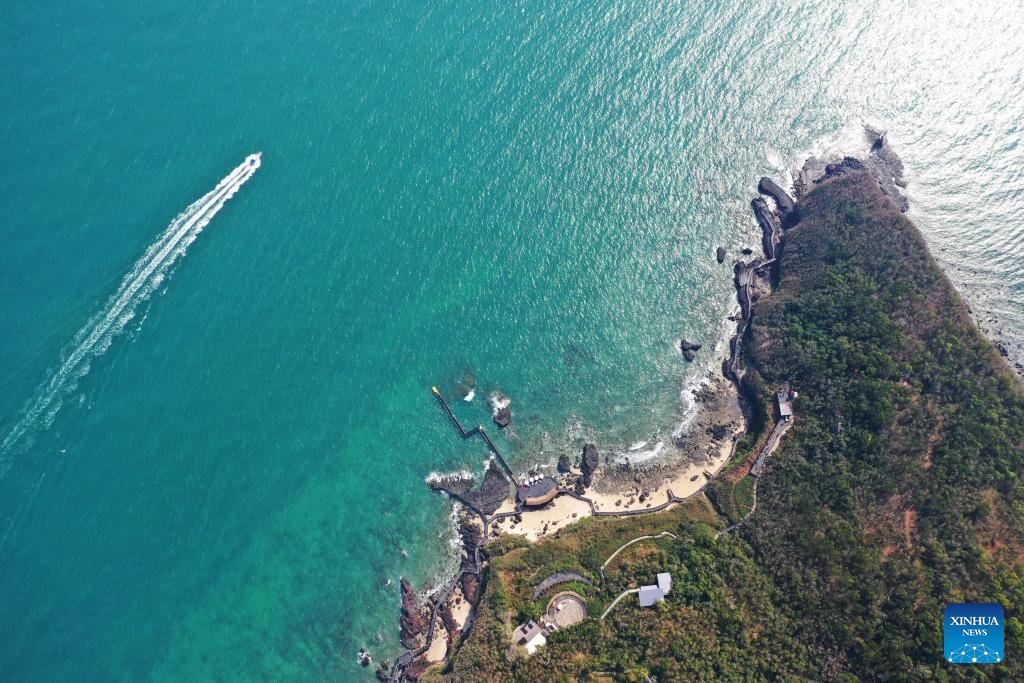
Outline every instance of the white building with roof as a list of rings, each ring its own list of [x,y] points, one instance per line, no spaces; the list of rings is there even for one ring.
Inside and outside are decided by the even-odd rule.
[[[639,603],[641,607],[650,607],[654,605],[658,602],[663,602],[665,595],[669,594],[671,590],[671,574],[666,572],[657,574],[657,584],[653,585],[643,586],[639,589],[638,593]]]
[[[664,595],[657,585],[642,586],[638,593],[639,603],[641,607],[650,607],[655,605],[655,603],[664,601]]]
[[[518,645],[525,648],[530,655],[534,654],[537,648],[546,645],[546,633],[547,629],[536,621],[530,620],[520,625],[515,630],[513,638],[513,642]]]

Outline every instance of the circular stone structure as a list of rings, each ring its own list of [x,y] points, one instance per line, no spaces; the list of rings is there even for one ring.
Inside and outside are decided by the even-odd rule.
[[[588,612],[582,597],[573,591],[563,591],[553,596],[548,605],[546,612],[547,619],[558,627],[563,628],[580,622],[587,618]]]

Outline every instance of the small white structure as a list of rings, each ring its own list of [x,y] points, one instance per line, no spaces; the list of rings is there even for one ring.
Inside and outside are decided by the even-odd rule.
[[[535,653],[536,649],[546,644],[546,639],[542,632],[538,632],[531,640],[527,642],[526,647],[527,652],[531,655]]]
[[[778,392],[776,396],[780,417],[784,421],[791,421],[793,417],[792,401],[798,396],[795,391],[783,389]]]
[[[664,601],[664,596],[658,585],[642,586],[638,594],[640,607],[652,607],[656,602],[660,602]]]
[[[663,602],[665,595],[669,594],[671,590],[671,574],[666,572],[657,574],[657,585],[642,586],[638,592],[639,603],[641,607],[650,607],[659,602]]]

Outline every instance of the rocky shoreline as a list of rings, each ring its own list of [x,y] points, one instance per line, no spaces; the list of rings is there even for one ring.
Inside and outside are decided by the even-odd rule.
[[[736,323],[720,373],[709,373],[692,393],[696,411],[690,424],[668,443],[660,441],[647,451],[638,451],[649,444],[640,444],[622,454],[607,454],[602,458],[595,444],[586,444],[575,461],[563,454],[553,477],[558,487],[558,497],[538,508],[526,509],[510,498],[510,480],[492,457],[479,488],[470,473],[430,478],[428,484],[467,506],[460,512],[458,530],[463,545],[459,572],[435,597],[423,603],[407,581],[402,580],[401,642],[409,650],[394,662],[384,661],[377,671],[379,679],[416,681],[425,669],[445,661],[453,645],[468,634],[484,582],[488,541],[511,532],[537,539],[586,515],[634,515],[661,510],[703,490],[732,455],[738,440],[746,431],[749,406],[744,380],[743,342],[749,333],[755,301],[771,292],[776,261],[785,230],[797,224],[800,218],[794,199],[771,178],[761,178],[757,189],[772,201],[760,196],[750,202],[762,235],[762,255],[734,262],[734,282],[740,312],[729,319]],[[885,194],[905,211],[907,204],[899,189],[902,185],[902,163],[887,145],[884,134],[866,128],[871,151],[865,158],[807,159],[797,175],[793,188],[798,198],[824,179],[853,171],[870,170]],[[500,428],[509,421],[508,400],[504,395],[495,407],[495,422]],[[687,361],[692,361],[699,346],[682,339],[678,346]],[[714,254],[720,264],[726,259],[721,247]]]

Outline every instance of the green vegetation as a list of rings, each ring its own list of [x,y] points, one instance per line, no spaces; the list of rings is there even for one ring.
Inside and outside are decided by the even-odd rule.
[[[850,174],[823,184],[800,202],[801,223],[787,233],[777,293],[758,303],[748,352],[763,408],[770,406],[770,388],[789,380],[798,391],[797,418],[758,485],[758,509],[738,531],[714,540],[714,528],[725,525],[699,498],[671,512],[626,519],[589,519],[529,548],[511,541],[496,546],[478,622],[447,668],[427,678],[458,681],[629,680],[875,680],[898,681],[1024,680],[1024,631],[1019,610],[1024,603],[1024,405],[1021,386],[988,341],[978,334],[954,291],[930,257],[917,230],[889,204],[868,175]],[[592,607],[607,604],[622,589],[651,581],[659,570],[674,573],[674,589],[664,606],[644,611],[627,599],[604,621],[591,620],[555,634],[534,657],[521,657],[509,647],[509,630],[537,581],[558,569],[573,569],[598,580],[600,564],[622,541],[665,529],[681,536],[631,546],[605,571],[606,579],[594,588],[577,586]],[[1000,602],[1006,609],[1006,661],[996,666],[947,665],[942,658],[942,610],[948,602]],[[752,480],[737,466],[710,491],[724,517],[740,518],[752,502]]]
[[[748,474],[736,484],[733,494],[736,505],[741,518],[751,511],[754,503],[754,478]]]

